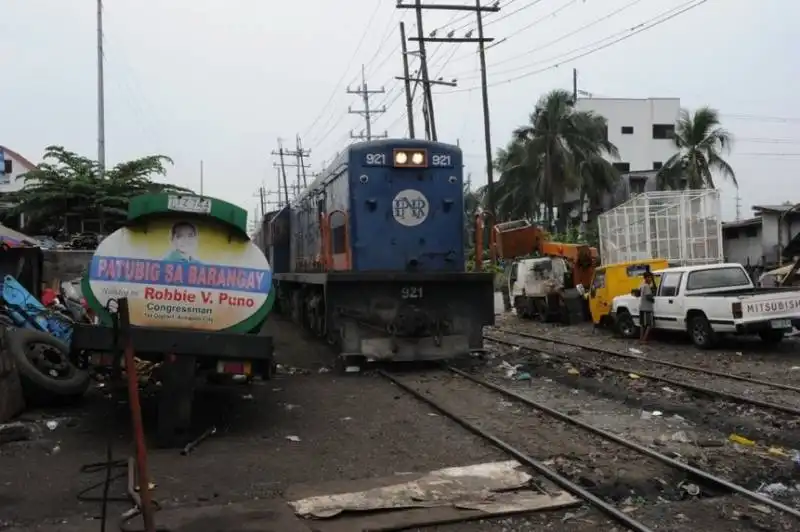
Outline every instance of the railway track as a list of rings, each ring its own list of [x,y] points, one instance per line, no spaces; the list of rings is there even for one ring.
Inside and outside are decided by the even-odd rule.
[[[598,368],[621,374],[634,374],[639,377],[739,404],[752,406],[800,417],[800,387],[669,361],[632,353],[628,353],[593,347],[533,334],[495,327],[492,334],[483,335],[485,340],[507,346],[524,348],[545,353],[550,356],[580,365]],[[578,350],[569,353],[557,352],[551,348],[532,344],[532,342],[560,345]],[[522,342],[498,337],[497,334],[520,337]]]
[[[536,401],[518,392],[476,377],[456,368],[446,366],[440,374],[425,373],[421,384],[420,375],[399,374],[380,370],[379,374],[403,390],[479,437],[512,456],[564,490],[585,501],[607,516],[630,530],[645,532],[663,528],[663,515],[650,525],[632,516],[631,508],[626,508],[612,496],[604,495],[603,489],[575,473],[559,472],[546,457],[568,453],[572,459],[596,463],[597,456],[608,453],[608,463],[615,463],[621,469],[634,464],[633,469],[641,471],[667,470],[663,474],[700,484],[705,492],[716,492],[716,496],[737,495],[796,519],[800,521],[800,511],[735,483],[619,436]],[[502,436],[500,431],[485,428],[504,422],[497,419],[497,413],[490,411],[474,412],[445,388],[447,383],[457,381],[475,389],[467,392],[473,398],[480,393],[496,395],[527,411],[516,417],[535,424],[543,441],[535,445],[522,437],[525,429],[515,430]],[[580,451],[553,448],[546,435],[558,433],[565,443],[588,437],[597,444],[582,447]],[[663,504],[666,491],[659,496],[650,496],[646,504]],[[698,492],[689,490],[690,495],[697,496]],[[436,383],[433,387],[425,386],[432,381]]]

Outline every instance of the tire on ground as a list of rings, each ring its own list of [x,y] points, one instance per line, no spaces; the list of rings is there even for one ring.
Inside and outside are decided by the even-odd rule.
[[[627,310],[623,310],[618,313],[614,324],[617,334],[624,338],[634,338],[638,335],[636,323],[635,323],[631,314]]]
[[[55,378],[41,372],[28,358],[28,352],[31,344],[44,344],[60,352],[63,357],[68,360],[69,348],[65,343],[45,332],[29,329],[12,328],[5,331],[5,347],[15,362],[25,389],[37,394],[59,397],[76,397],[84,394],[90,383],[90,376],[88,372],[80,369],[70,362],[67,376],[60,378]]]
[[[693,313],[688,320],[688,332],[693,343],[697,347],[701,349],[709,349],[714,347],[717,342],[717,336],[705,315],[701,313]]]

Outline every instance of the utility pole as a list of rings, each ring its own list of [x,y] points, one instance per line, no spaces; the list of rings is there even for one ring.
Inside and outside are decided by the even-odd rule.
[[[422,111],[425,128],[425,136],[426,140],[437,140],[435,128],[435,121],[432,121],[433,114],[432,107],[432,94],[429,92],[432,85],[440,85],[454,87],[458,86],[456,81],[432,80],[423,81],[422,65],[419,72],[415,72],[413,77],[408,73],[407,56],[415,54],[420,56],[421,63],[426,63],[421,51],[414,52],[406,49],[404,27],[401,22],[401,38],[403,38],[404,76],[402,77],[396,76],[395,79],[404,81],[406,88],[406,95],[407,113],[409,117],[409,131],[411,138],[415,138],[413,127],[413,101],[415,94],[416,87],[421,84],[424,89],[422,107]],[[411,82],[415,83],[413,89],[409,87]],[[415,7],[398,5],[397,7]],[[407,40],[415,40],[413,37]],[[424,65],[426,69],[428,65]]]
[[[405,27],[404,22],[400,21],[400,27],[401,45],[403,64],[403,78],[405,89],[406,109],[408,120],[409,134],[409,138],[414,139],[415,137],[413,111],[413,97],[411,93],[411,88],[410,83],[408,53],[406,41]]]
[[[419,50],[421,61],[421,71],[424,91],[425,107],[427,111],[426,115],[429,122],[431,139],[435,141],[438,139],[433,109],[433,102],[429,75],[428,64],[423,31],[422,7],[421,0],[415,0],[415,10],[417,26],[417,36],[419,44]]]
[[[105,107],[104,84],[104,63],[103,40],[103,0],[97,0],[97,90],[98,134],[98,172],[101,179],[105,177],[106,163],[105,136]]]
[[[741,197],[739,191],[737,187],[736,198],[736,216],[735,220],[740,222],[741,218]]]
[[[283,151],[285,156],[295,157],[296,164],[290,164],[286,163],[284,167],[295,167],[297,170],[297,185],[299,188],[300,181],[302,176],[303,189],[307,187],[307,175],[306,170],[311,167],[305,163],[305,158],[310,156],[310,150],[303,150],[301,140],[299,135],[296,136],[296,148],[294,151],[288,150]]]
[[[204,163],[202,159],[200,162],[200,196],[203,196],[204,188]]]
[[[347,94],[358,94],[362,97],[364,105],[364,110],[353,110],[350,106],[347,113],[363,115],[365,119],[366,127],[366,134],[354,135],[351,130],[351,138],[370,141],[374,138],[387,138],[387,134],[372,136],[372,115],[386,112],[386,107],[376,110],[370,110],[370,95],[375,94],[381,94],[385,93],[385,89],[373,90],[369,90],[365,77],[365,68],[362,64],[362,84],[359,89],[355,90],[347,89]]]
[[[282,139],[278,137],[278,144],[279,148],[277,152],[273,150],[271,153],[274,157],[275,155],[279,156],[280,165],[274,167],[279,168],[280,175],[282,179],[285,197],[285,204],[288,205],[290,204],[287,180],[285,168],[285,161],[284,159],[285,151],[283,147]]]
[[[577,103],[578,95],[577,74],[577,69],[573,67],[573,105]]]
[[[483,13],[488,12],[495,13],[501,11],[496,2],[493,6],[482,6],[480,0],[475,0],[475,6],[439,4],[431,5],[422,5],[420,0],[415,0],[415,4],[397,4],[397,8],[415,9],[417,13],[418,37],[408,39],[414,41],[419,41],[422,64],[423,83],[428,91],[430,90],[430,83],[428,79],[424,46],[424,42],[471,43],[478,43],[481,72],[481,78],[483,101],[484,127],[487,178],[488,184],[487,194],[489,211],[494,215],[495,207],[493,186],[494,184],[493,173],[489,107],[485,52],[485,44],[494,40],[493,38],[486,38],[483,29]],[[454,11],[476,11],[478,37],[452,37],[452,33],[447,37],[440,38],[434,37],[423,37],[421,13],[423,9]],[[433,140],[437,140],[433,112],[432,99],[428,99],[428,110],[430,117]],[[488,230],[492,231],[493,220],[490,219]]]

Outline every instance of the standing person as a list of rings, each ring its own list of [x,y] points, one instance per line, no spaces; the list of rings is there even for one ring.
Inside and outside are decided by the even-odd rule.
[[[640,288],[640,304],[639,308],[640,324],[640,328],[641,332],[640,341],[645,342],[647,341],[650,331],[654,325],[654,278],[649,270],[644,273],[644,280]]]

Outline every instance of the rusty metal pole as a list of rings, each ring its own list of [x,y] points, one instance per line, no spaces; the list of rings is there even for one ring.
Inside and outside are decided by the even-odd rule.
[[[119,321],[121,338],[124,346],[125,367],[127,376],[128,392],[136,450],[136,461],[139,484],[139,492],[141,499],[141,510],[145,532],[156,532],[152,500],[150,492],[147,462],[147,455],[139,393],[139,388],[134,356],[134,350],[131,336],[129,308],[127,298],[120,298],[118,302]]]

